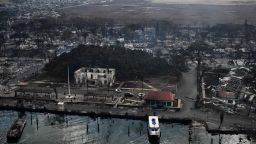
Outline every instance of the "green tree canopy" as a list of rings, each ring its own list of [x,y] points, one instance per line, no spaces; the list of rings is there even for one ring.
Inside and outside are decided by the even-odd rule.
[[[81,45],[77,47],[79,48],[74,49],[69,53],[62,54],[62,55],[51,62],[44,67],[48,75],[65,79],[67,74],[67,70],[68,64],[70,67],[70,72],[72,75],[74,71],[82,67],[95,67],[116,68],[116,76],[118,80],[123,80],[136,79],[142,75],[145,77],[165,74],[169,74],[171,67],[165,60],[158,58],[154,58],[151,54],[141,51],[135,51],[129,50],[122,48],[112,47],[114,48],[105,47],[89,46]]]

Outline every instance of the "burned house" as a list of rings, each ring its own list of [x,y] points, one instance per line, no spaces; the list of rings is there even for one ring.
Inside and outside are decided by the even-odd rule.
[[[112,86],[114,84],[115,80],[115,69],[111,68],[87,68],[83,67],[74,72],[75,82],[77,84],[88,84],[98,86]]]

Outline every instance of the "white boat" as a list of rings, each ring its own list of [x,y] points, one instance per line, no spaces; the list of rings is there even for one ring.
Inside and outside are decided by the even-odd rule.
[[[158,116],[149,116],[148,119],[148,138],[150,143],[153,144],[159,144],[161,135],[159,124]]]

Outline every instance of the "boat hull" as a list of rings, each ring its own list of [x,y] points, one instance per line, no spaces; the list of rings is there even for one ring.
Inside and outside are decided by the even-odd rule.
[[[159,144],[160,142],[160,136],[156,135],[148,135],[148,139],[150,143],[151,144]]]
[[[19,119],[15,121],[15,122],[10,129],[7,134],[7,142],[9,142],[13,143],[18,142],[21,136],[26,125],[26,120],[24,119]]]

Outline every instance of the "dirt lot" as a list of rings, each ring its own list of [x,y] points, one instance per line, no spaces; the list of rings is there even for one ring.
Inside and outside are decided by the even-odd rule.
[[[142,88],[142,87],[146,89],[150,89],[151,88],[146,85],[141,83],[143,82],[139,81],[126,81],[128,82],[124,82],[122,86],[122,88]]]
[[[177,78],[168,76],[160,76],[162,77],[154,78],[155,77],[146,79],[146,82],[151,85],[152,85],[156,88],[160,90],[174,90],[175,88],[174,84],[175,86],[177,82]]]

